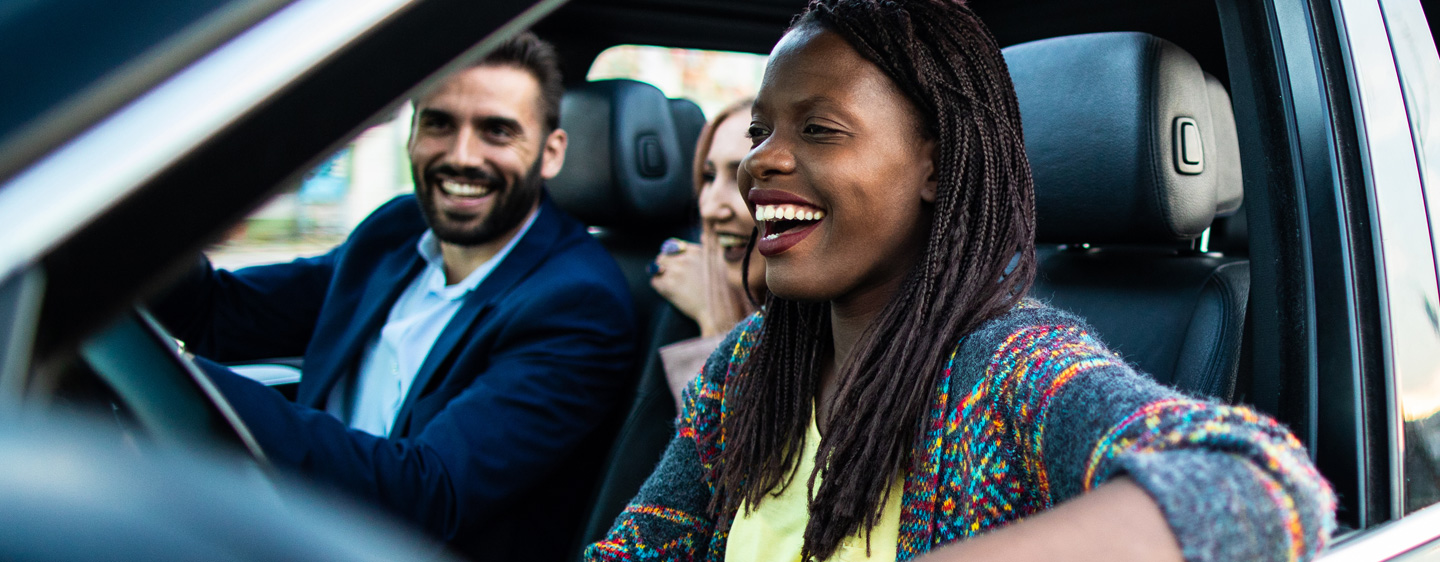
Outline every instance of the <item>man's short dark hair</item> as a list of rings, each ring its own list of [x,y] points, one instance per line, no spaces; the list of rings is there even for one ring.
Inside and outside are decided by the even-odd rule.
[[[546,134],[559,128],[560,106],[564,90],[558,55],[553,45],[541,39],[531,31],[525,31],[502,43],[475,66],[513,66],[527,71],[537,80],[541,95],[540,104]]]

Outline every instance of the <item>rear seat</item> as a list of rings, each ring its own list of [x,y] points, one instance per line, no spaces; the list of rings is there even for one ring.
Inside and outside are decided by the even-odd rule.
[[[663,344],[699,335],[695,324],[680,314],[650,287],[647,266],[653,261],[663,240],[672,236],[694,239],[698,216],[692,182],[693,155],[705,118],[698,105],[684,99],[667,99],[655,86],[630,80],[608,80],[589,83],[567,92],[562,104],[562,125],[570,137],[566,163],[560,176],[548,183],[552,198],[569,213],[586,223],[619,264],[630,286],[641,328],[635,392],[597,446],[604,459],[592,511],[574,550],[578,554],[582,546],[600,538],[652,469],[673,433],[674,408],[656,350]],[[607,439],[616,434],[613,446]]]
[[[1229,99],[1219,81],[1205,74],[1191,56],[1175,45],[1144,33],[1101,33],[1054,38],[1007,47],[1004,53],[1017,89],[1027,147],[1035,178],[1040,271],[1032,295],[1083,315],[1110,347],[1160,381],[1195,394],[1230,400],[1234,390],[1249,288],[1248,259],[1200,250],[1199,241],[1216,217],[1235,213],[1242,201],[1239,151]]]

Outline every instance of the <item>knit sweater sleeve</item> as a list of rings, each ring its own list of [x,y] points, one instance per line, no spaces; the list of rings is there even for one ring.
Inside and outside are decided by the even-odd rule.
[[[1007,417],[1023,458],[1035,474],[1035,485],[1049,490],[1047,503],[1058,503],[1096,487],[1117,475],[1127,475],[1158,502],[1188,561],[1255,560],[1305,560],[1314,557],[1333,530],[1335,501],[1330,485],[1316,471],[1301,443],[1276,421],[1249,408],[1190,398],[1135,370],[1093,337],[1083,321],[1062,311],[1036,306],[1012,315],[1011,321],[992,326],[985,380],[997,386],[992,394],[1010,402]]]
[[[587,548],[583,556],[586,561],[626,561],[649,560],[684,561],[705,559],[714,539],[715,521],[709,509],[714,489],[707,468],[719,451],[719,415],[723,384],[743,336],[758,317],[753,317],[733,330],[711,355],[700,375],[693,379],[683,392],[681,412],[676,422],[677,431],[655,470],[642,486],[637,495],[617,518],[605,539]]]

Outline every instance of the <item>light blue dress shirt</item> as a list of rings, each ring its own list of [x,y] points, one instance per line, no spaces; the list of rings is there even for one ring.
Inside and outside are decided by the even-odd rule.
[[[439,241],[428,229],[417,242],[417,250],[427,264],[397,299],[379,333],[369,341],[363,354],[357,376],[353,381],[343,380],[337,383],[328,400],[326,410],[353,428],[382,437],[388,436],[412,383],[434,343],[463,303],[465,296],[475,289],[505,258],[533,224],[539,209],[531,213],[521,228],[501,250],[458,283],[447,285]]]

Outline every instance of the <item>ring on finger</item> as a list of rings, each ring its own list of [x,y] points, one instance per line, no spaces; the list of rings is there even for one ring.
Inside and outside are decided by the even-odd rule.
[[[687,244],[682,240],[674,238],[669,238],[664,241],[659,252],[664,255],[673,255],[683,253],[687,248]]]

